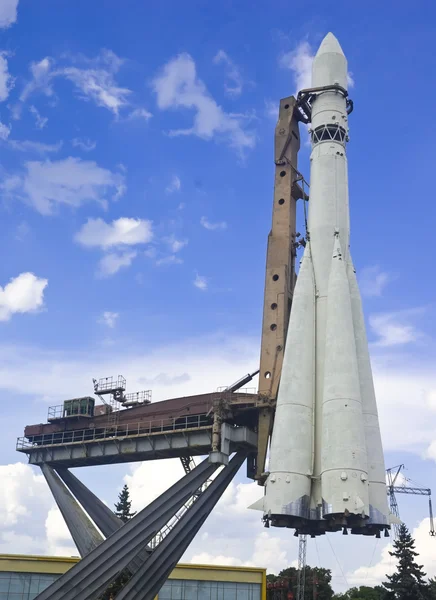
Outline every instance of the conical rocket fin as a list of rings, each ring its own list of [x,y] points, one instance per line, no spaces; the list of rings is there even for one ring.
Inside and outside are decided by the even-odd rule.
[[[266,496],[263,496],[247,508],[249,508],[250,509],[264,511],[265,497]]]

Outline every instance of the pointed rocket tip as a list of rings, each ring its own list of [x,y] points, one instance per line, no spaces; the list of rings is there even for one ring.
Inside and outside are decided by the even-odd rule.
[[[333,33],[329,32],[324,38],[317,52],[316,56],[326,53],[336,53],[344,55],[343,51],[337,39]]]

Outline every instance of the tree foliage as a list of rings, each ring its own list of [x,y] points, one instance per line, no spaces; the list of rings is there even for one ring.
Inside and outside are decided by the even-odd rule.
[[[333,596],[333,590],[331,586],[331,571],[328,569],[306,566],[305,575],[305,589],[304,600],[311,600],[315,597],[319,600],[332,600]],[[267,581],[272,583],[276,581],[286,579],[289,583],[289,589],[296,598],[298,583],[298,568],[290,567],[279,572],[278,576],[276,575],[267,575]]]
[[[387,591],[383,587],[379,586],[374,587],[364,586],[360,586],[359,588],[355,587],[350,588],[348,591],[342,594],[338,594],[333,597],[333,600],[385,600]]]
[[[135,516],[136,512],[131,511],[131,503],[129,490],[127,485],[125,485],[119,494],[118,500],[115,504],[115,515],[125,523]],[[129,580],[131,575],[129,571],[125,568],[118,576],[108,587],[104,593],[100,598],[100,600],[112,600],[116,595],[126,584]]]
[[[115,515],[121,519],[125,523],[129,520],[136,515],[136,512],[131,512],[131,503],[129,491],[127,484],[125,484],[122,490],[119,494],[119,499],[117,503],[115,503]]]
[[[417,564],[415,560],[418,554],[415,550],[415,543],[406,526],[403,524],[400,526],[398,538],[393,544],[394,550],[389,554],[397,559],[398,564],[396,572],[387,576],[388,581],[383,584],[387,591],[385,598],[387,600],[429,600],[430,596],[429,586],[425,581],[425,574],[422,566]]]

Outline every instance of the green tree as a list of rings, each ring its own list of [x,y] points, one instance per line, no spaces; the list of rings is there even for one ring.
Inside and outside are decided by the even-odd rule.
[[[121,519],[125,523],[129,520],[136,515],[136,512],[131,513],[131,503],[129,490],[127,484],[125,484],[122,490],[119,494],[119,499],[117,503],[115,503],[115,515]]]
[[[429,599],[432,600],[436,600],[436,578],[430,578],[428,584]]]
[[[385,598],[387,600],[428,600],[430,597],[429,592],[429,588],[424,579],[426,575],[423,571],[423,567],[417,564],[415,560],[418,554],[415,550],[415,542],[408,530],[403,523],[400,527],[398,538],[393,544],[394,550],[388,553],[397,559],[398,563],[396,572],[392,575],[387,576],[388,581],[383,584],[387,591]]]
[[[125,485],[119,494],[118,500],[115,504],[115,515],[125,523],[135,516],[136,512],[131,512],[131,503],[129,490],[127,485]],[[129,571],[125,568],[119,575],[108,587],[99,600],[112,600],[116,595],[126,584],[129,580],[131,575]]]
[[[338,594],[333,597],[333,600],[384,600],[386,596],[386,591],[383,587],[379,586],[374,587],[364,586],[360,586],[359,588],[355,587],[350,588],[348,591],[342,594]]]
[[[307,564],[305,572],[305,592],[304,596],[305,600],[313,600],[316,594],[317,600],[332,600],[333,596],[333,591],[331,587],[331,571],[327,569],[315,567],[311,567]],[[273,582],[278,580],[285,579],[290,581],[290,589],[296,598],[297,591],[298,571],[295,567],[290,567],[281,571],[278,576],[268,576],[268,581]]]

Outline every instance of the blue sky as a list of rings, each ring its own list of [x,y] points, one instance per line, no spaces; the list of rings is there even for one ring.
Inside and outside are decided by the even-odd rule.
[[[0,264],[0,387],[3,391],[1,461],[9,492],[0,490],[0,551],[68,552],[72,549],[59,524],[43,482],[15,451],[15,440],[27,422],[44,422],[48,405],[91,391],[91,378],[121,373],[127,377],[130,391],[152,387],[154,399],[211,390],[231,382],[258,365],[266,241],[270,225],[273,176],[273,137],[278,101],[309,82],[310,60],[324,35],[332,29],[345,51],[354,84],[350,91],[356,107],[350,119],[349,169],[353,256],[361,283],[377,389],[387,464],[407,463],[408,476],[429,487],[434,482],[436,453],[436,400],[434,304],[434,233],[436,217],[433,194],[425,183],[434,170],[435,119],[430,109],[436,90],[433,59],[436,9],[426,2],[413,12],[407,2],[397,2],[394,7],[380,3],[308,2],[293,12],[289,2],[168,2],[151,5],[135,0],[127,3],[41,0],[0,0],[0,208],[3,227],[3,259]],[[257,517],[244,509],[260,492],[241,475],[186,557],[221,562],[226,559],[281,568],[296,559],[296,545],[286,532],[263,531]],[[333,569],[338,590],[350,582],[375,582],[388,567],[385,540],[379,542],[369,571],[374,542],[332,537],[342,567],[333,561],[326,540],[319,541],[323,563]],[[144,481],[155,480],[155,491],[180,474],[178,464],[150,465],[84,471],[81,475],[111,504],[124,480],[130,482],[138,506],[151,496]],[[409,527],[415,528],[426,569],[436,576],[436,563],[426,531],[424,500],[400,498],[400,510]],[[300,168],[308,180],[310,147],[305,143],[300,153]],[[223,533],[219,510],[227,515],[229,530]],[[30,528],[29,514],[37,509],[41,518]],[[309,560],[316,565],[318,553],[309,546]]]

